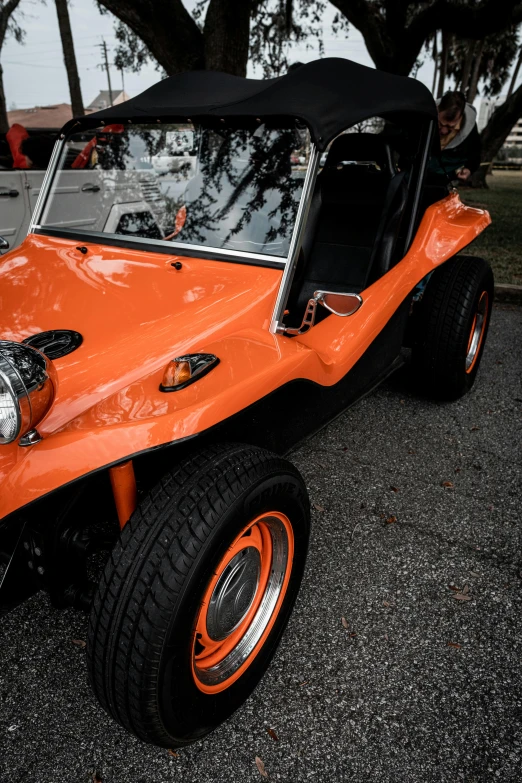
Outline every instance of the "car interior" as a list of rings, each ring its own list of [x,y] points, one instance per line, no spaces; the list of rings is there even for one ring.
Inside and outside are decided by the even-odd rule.
[[[389,136],[384,133],[346,133],[339,136],[332,142],[323,168],[318,176],[311,205],[301,252],[288,304],[292,325],[301,318],[308,301],[316,290],[359,293],[384,274],[397,261],[396,250],[403,216],[408,198],[409,170],[397,170],[398,153],[393,147]]]
[[[323,167],[317,178],[300,255],[287,307],[289,312],[284,323],[293,327],[300,324],[308,302],[316,290],[359,293],[381,277],[400,260],[403,254],[408,221],[405,217],[409,212],[413,190],[410,186],[413,180],[414,155],[404,155],[404,149],[411,148],[411,141],[403,138],[399,129],[386,127],[381,133],[357,132],[343,133],[332,142]],[[439,188],[435,196],[430,192],[421,206],[421,216],[426,206],[446,194]],[[319,307],[316,322],[327,316],[328,312]]]

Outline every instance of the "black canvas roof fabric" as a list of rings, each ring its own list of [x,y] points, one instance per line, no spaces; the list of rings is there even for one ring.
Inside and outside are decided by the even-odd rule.
[[[169,118],[178,120],[233,117],[242,118],[295,117],[304,121],[310,130],[313,141],[322,149],[339,133],[354,124],[374,116],[388,116],[404,112],[436,118],[437,112],[435,102],[429,90],[418,80],[386,73],[340,58],[324,58],[303,65],[278,78],[263,80],[247,79],[215,71],[191,71],[171,76],[154,85],[139,95],[123,103],[86,116],[78,121],[84,126],[127,120],[146,122]],[[64,127],[69,132],[75,123],[74,119]]]

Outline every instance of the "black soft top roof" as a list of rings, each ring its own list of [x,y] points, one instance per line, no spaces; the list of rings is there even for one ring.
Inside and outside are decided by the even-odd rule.
[[[415,79],[393,75],[340,58],[325,58],[305,64],[278,78],[263,80],[248,79],[214,71],[191,71],[168,77],[126,102],[86,116],[77,121],[84,127],[127,120],[143,122],[170,119],[176,120],[235,117],[254,118],[297,117],[306,123],[316,144],[322,150],[339,133],[354,124],[374,116],[392,116],[403,112],[435,118],[437,113],[435,102],[429,90],[420,82]],[[64,127],[66,131],[71,131],[75,123],[74,119]]]

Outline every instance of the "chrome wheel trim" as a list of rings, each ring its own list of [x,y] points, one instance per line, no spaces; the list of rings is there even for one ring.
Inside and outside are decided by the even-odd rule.
[[[478,305],[474,323],[473,332],[466,357],[465,362],[465,367],[466,371],[469,371],[475,360],[481,341],[481,337],[487,312],[488,304],[488,297],[487,292],[483,292],[480,298]]]
[[[252,621],[240,641],[224,659],[214,666],[207,669],[200,668],[194,660],[194,669],[197,676],[202,683],[209,686],[217,685],[231,677],[244,663],[258,644],[270,622],[282,589],[288,565],[289,544],[287,531],[282,521],[275,517],[269,516],[258,521],[268,528],[271,536],[272,548],[272,559],[271,570],[262,600]]]

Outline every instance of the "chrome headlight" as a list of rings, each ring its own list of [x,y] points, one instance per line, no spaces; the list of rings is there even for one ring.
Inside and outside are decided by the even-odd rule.
[[[7,444],[23,436],[37,425],[51,408],[55,392],[55,373],[51,361],[41,353],[32,347],[14,342],[0,341],[0,444]]]

